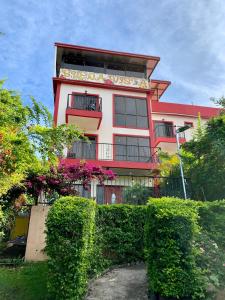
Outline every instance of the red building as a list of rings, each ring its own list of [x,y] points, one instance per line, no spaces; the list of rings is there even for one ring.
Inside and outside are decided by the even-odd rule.
[[[152,169],[156,168],[158,146],[164,151],[170,153],[176,153],[175,128],[187,124],[192,127],[180,136],[180,143],[190,139],[197,124],[199,114],[203,124],[211,117],[219,113],[219,109],[210,107],[161,102],[160,98],[170,85],[170,81],[153,79],[152,75],[160,59],[159,57],[146,55],[113,51],[80,46],[56,43],[55,73],[53,78],[54,96],[54,119],[55,125],[62,124],[75,124],[84,131],[90,142],[75,142],[72,148],[65,150],[65,162],[70,164],[84,159],[91,163],[115,170],[119,177],[114,182],[106,183],[104,187],[98,186],[93,181],[91,188],[90,196],[95,197],[99,203],[111,203],[112,199],[116,197],[116,202],[121,201],[124,187],[129,186],[134,182],[140,182],[151,189],[155,181],[150,177]],[[85,194],[81,186],[80,191]]]

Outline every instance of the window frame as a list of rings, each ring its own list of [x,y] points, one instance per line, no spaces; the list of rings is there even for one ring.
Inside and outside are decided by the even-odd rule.
[[[168,139],[172,138],[175,138],[175,133],[174,126],[175,126],[173,121],[156,120],[153,120],[154,124],[154,135],[156,139],[161,138],[170,138]],[[169,124],[173,129],[173,135],[171,136],[157,136],[156,133],[156,124],[158,123]]]
[[[89,160],[98,160],[98,134],[86,134],[85,132],[84,136],[88,138],[90,137],[94,137],[96,141],[95,148],[95,158],[91,159],[87,158],[81,158],[83,157],[79,158],[75,158],[75,159],[84,160],[82,159]],[[76,141],[79,142],[81,141]]]
[[[113,94],[113,108],[112,110],[113,114],[112,119],[113,117],[113,127],[118,128],[136,129],[141,130],[149,130],[150,128],[149,110],[148,104],[147,100],[148,101],[147,97],[134,96],[119,94]],[[138,115],[132,115],[136,117],[136,126],[137,124],[137,118],[140,117],[146,117],[147,119],[148,126],[143,128],[133,126],[129,126],[117,125],[116,122],[116,115],[118,115],[118,113],[116,113],[116,97],[124,97],[128,98],[135,99],[145,100],[146,102],[146,116]],[[128,114],[119,114],[122,115],[130,115]]]
[[[122,162],[142,163],[149,163],[151,162],[152,154],[151,141],[149,137],[150,136],[142,135],[138,135],[124,134],[120,134],[114,133],[113,136],[113,161]],[[120,160],[116,159],[116,145],[117,145],[116,141],[116,137],[134,138],[144,138],[148,141],[148,145],[150,146],[139,146],[142,147],[148,147],[149,149],[149,161],[145,161],[125,160]],[[126,142],[126,146],[130,146],[127,144]],[[131,155],[126,155],[129,156],[133,156]]]

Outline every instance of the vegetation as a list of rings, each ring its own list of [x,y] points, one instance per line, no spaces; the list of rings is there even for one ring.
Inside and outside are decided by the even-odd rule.
[[[197,222],[196,203],[191,206],[191,202],[187,203],[187,201],[174,199],[160,198],[162,199],[151,200],[148,205],[147,214],[146,233],[145,237],[149,283],[149,287],[152,292],[157,293],[162,296],[179,298],[186,297],[189,299],[197,299],[204,296],[203,292],[205,288],[201,270],[197,267],[195,255],[196,250],[193,246],[193,242],[199,230]]]
[[[149,285],[151,292],[161,295],[161,296],[190,299],[213,299],[218,290],[225,287],[225,271],[224,264],[225,260],[224,245],[224,213],[225,205],[224,201],[218,201],[215,203],[206,202],[186,201],[174,198],[151,199],[147,211],[145,238],[145,245],[146,249],[149,281]]]
[[[24,105],[20,95],[14,91],[8,90],[3,88],[3,81],[0,84],[0,196],[5,195],[13,187],[21,184],[30,172],[37,173],[49,170],[50,166],[56,165],[58,161],[58,156],[63,156],[63,149],[71,144],[74,140],[82,138],[82,133],[73,126],[62,125],[55,127],[52,126],[52,117],[45,106],[31,98],[31,106]]]
[[[3,230],[5,221],[4,218],[1,206],[0,207],[0,242],[3,236]]]
[[[50,258],[49,265],[48,287],[53,299],[82,299],[86,291],[88,279],[88,270],[89,272],[93,251],[95,223],[95,202],[87,199],[75,197],[63,197],[55,202],[49,213],[47,220],[47,253]]]
[[[124,189],[124,203],[136,205],[144,205],[146,204],[149,197],[152,196],[153,196],[153,189],[142,185],[138,183]]]
[[[18,300],[25,300],[23,299],[32,300],[42,300],[47,299],[47,263],[28,263],[30,264],[25,264],[19,267],[13,268],[0,267],[0,299],[9,300],[13,299]]]
[[[125,263],[133,261],[144,261],[144,228],[146,212],[146,206],[127,205],[123,204],[119,204],[117,205],[102,205],[98,206],[97,211],[96,226],[98,230],[97,241],[97,245],[101,244],[101,256],[109,260],[111,264]],[[99,238],[101,242],[98,241]]]

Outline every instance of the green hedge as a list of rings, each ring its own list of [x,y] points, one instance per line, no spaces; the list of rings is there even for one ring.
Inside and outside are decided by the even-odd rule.
[[[0,241],[3,236],[4,221],[4,218],[1,206],[0,207]]]
[[[200,220],[199,221],[200,226],[207,232],[208,236],[218,244],[221,248],[225,249],[225,240],[224,236],[225,232],[225,200],[220,200],[222,201],[205,202],[203,206],[199,209]]]
[[[186,297],[192,299],[203,297],[205,288],[203,276],[201,271],[196,264],[196,250],[193,245],[194,240],[199,232],[197,208],[199,203],[190,200],[186,201],[172,198],[162,198],[160,199],[153,199],[149,202],[147,210],[147,220],[145,230],[146,256],[147,261],[149,284],[150,291],[154,293],[162,296],[180,298]]]
[[[48,286],[51,296],[55,299],[82,299],[86,291],[88,278],[88,273],[93,253],[93,239],[95,227],[95,215],[96,205],[94,201],[77,197],[62,197],[54,203],[48,215],[47,222],[47,244],[46,249],[47,253],[50,258],[49,263],[49,271]]]
[[[125,263],[133,261],[140,261],[144,259],[144,228],[146,212],[146,206],[139,206],[133,205],[119,204],[117,205],[104,205],[98,206],[97,212],[96,225],[98,229],[98,239],[99,239],[98,243],[101,247],[102,256],[107,259],[113,264],[120,263]]]

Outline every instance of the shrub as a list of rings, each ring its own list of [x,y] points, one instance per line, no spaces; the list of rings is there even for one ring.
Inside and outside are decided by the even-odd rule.
[[[50,257],[49,264],[49,273],[48,284],[49,290],[54,299],[82,299],[83,296],[86,290],[88,278],[87,274],[90,267],[90,262],[93,251],[93,238],[95,226],[95,210],[96,206],[94,201],[78,197],[62,197],[54,203],[48,215],[47,222],[47,244],[46,248],[48,256]]]
[[[0,242],[1,240],[1,239],[3,236],[4,220],[3,212],[1,207],[0,205]]]
[[[204,278],[200,269],[196,264],[196,250],[192,243],[199,232],[197,209],[199,204],[190,200],[186,201],[173,198],[162,198],[160,199],[153,199],[149,202],[147,210],[147,220],[145,230],[146,256],[147,261],[149,284],[150,291],[162,296],[179,298],[186,297],[189,299],[198,299],[204,296]]]
[[[210,290],[215,293],[217,289],[224,288],[225,284],[225,255],[224,251],[225,247],[225,241],[224,237],[225,227],[225,200],[220,200],[222,201],[205,202],[203,206],[200,207],[199,212],[200,217],[199,222],[201,228],[201,234],[196,242],[200,253],[198,254],[197,259],[198,264],[204,272],[206,278],[207,284],[210,288]]]
[[[103,257],[111,261],[111,263],[125,263],[133,261],[139,261],[143,260],[144,256],[144,227],[146,212],[146,206],[141,206],[121,204],[115,205],[104,205],[98,206],[98,211],[97,215],[96,226],[99,231],[98,238],[101,241],[97,243],[101,245],[101,250]]]

